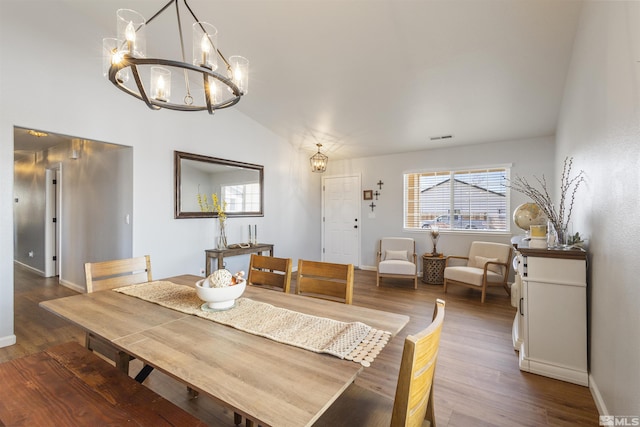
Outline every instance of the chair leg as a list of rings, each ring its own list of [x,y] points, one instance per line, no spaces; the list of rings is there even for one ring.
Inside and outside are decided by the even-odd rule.
[[[447,279],[445,278],[443,282],[443,288],[445,295],[447,292]]]
[[[417,276],[415,276],[414,279],[414,289],[418,289],[418,283]]]
[[[434,384],[432,383],[427,405],[427,409],[425,419],[429,422],[429,426],[432,427],[436,427],[435,413],[434,404]]]
[[[376,275],[376,286],[380,287],[379,286],[380,277],[377,273]]]

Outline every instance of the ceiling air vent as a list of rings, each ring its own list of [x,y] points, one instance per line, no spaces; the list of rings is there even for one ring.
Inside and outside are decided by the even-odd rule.
[[[443,135],[441,136],[436,136],[430,137],[430,141],[437,141],[444,140],[448,140],[453,138],[453,135]]]

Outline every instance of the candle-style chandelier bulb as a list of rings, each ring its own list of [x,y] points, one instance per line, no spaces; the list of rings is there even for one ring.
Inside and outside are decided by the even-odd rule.
[[[206,67],[214,71],[218,68],[217,59],[217,29],[211,24],[204,22],[195,22],[192,27],[192,35],[193,65]]]

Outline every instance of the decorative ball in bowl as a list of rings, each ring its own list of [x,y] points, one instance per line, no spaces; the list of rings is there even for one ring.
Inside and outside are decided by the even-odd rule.
[[[244,292],[246,288],[246,281],[242,277],[238,275],[234,277],[233,283],[231,283],[231,275],[228,273],[229,284],[221,284],[219,280],[219,275],[216,275],[217,272],[210,276],[195,283],[198,297],[204,301],[202,308],[215,311],[226,310],[234,307],[236,299],[240,297]]]
[[[235,305],[235,300],[241,296],[244,292],[246,287],[246,281],[243,280],[234,285],[216,288],[202,286],[206,279],[202,279],[196,283],[196,290],[199,298],[206,302],[205,307],[214,310],[225,310],[231,308]]]

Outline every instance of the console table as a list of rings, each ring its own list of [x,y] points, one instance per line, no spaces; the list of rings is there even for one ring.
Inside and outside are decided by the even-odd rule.
[[[519,344],[519,366],[521,370],[581,385],[588,386],[587,284],[586,271],[586,253],[579,250],[533,249],[518,244],[517,253],[518,264],[517,268],[521,284],[519,305],[513,327],[514,345]]]
[[[256,253],[261,254],[266,251],[269,251],[269,256],[273,256],[274,244],[269,244],[259,243],[257,244],[253,244],[248,247],[243,248],[243,247],[219,249],[209,249],[205,250],[205,260],[206,276],[211,275],[211,264],[210,262],[213,258],[217,260],[217,269],[222,268],[224,258],[227,257]]]

